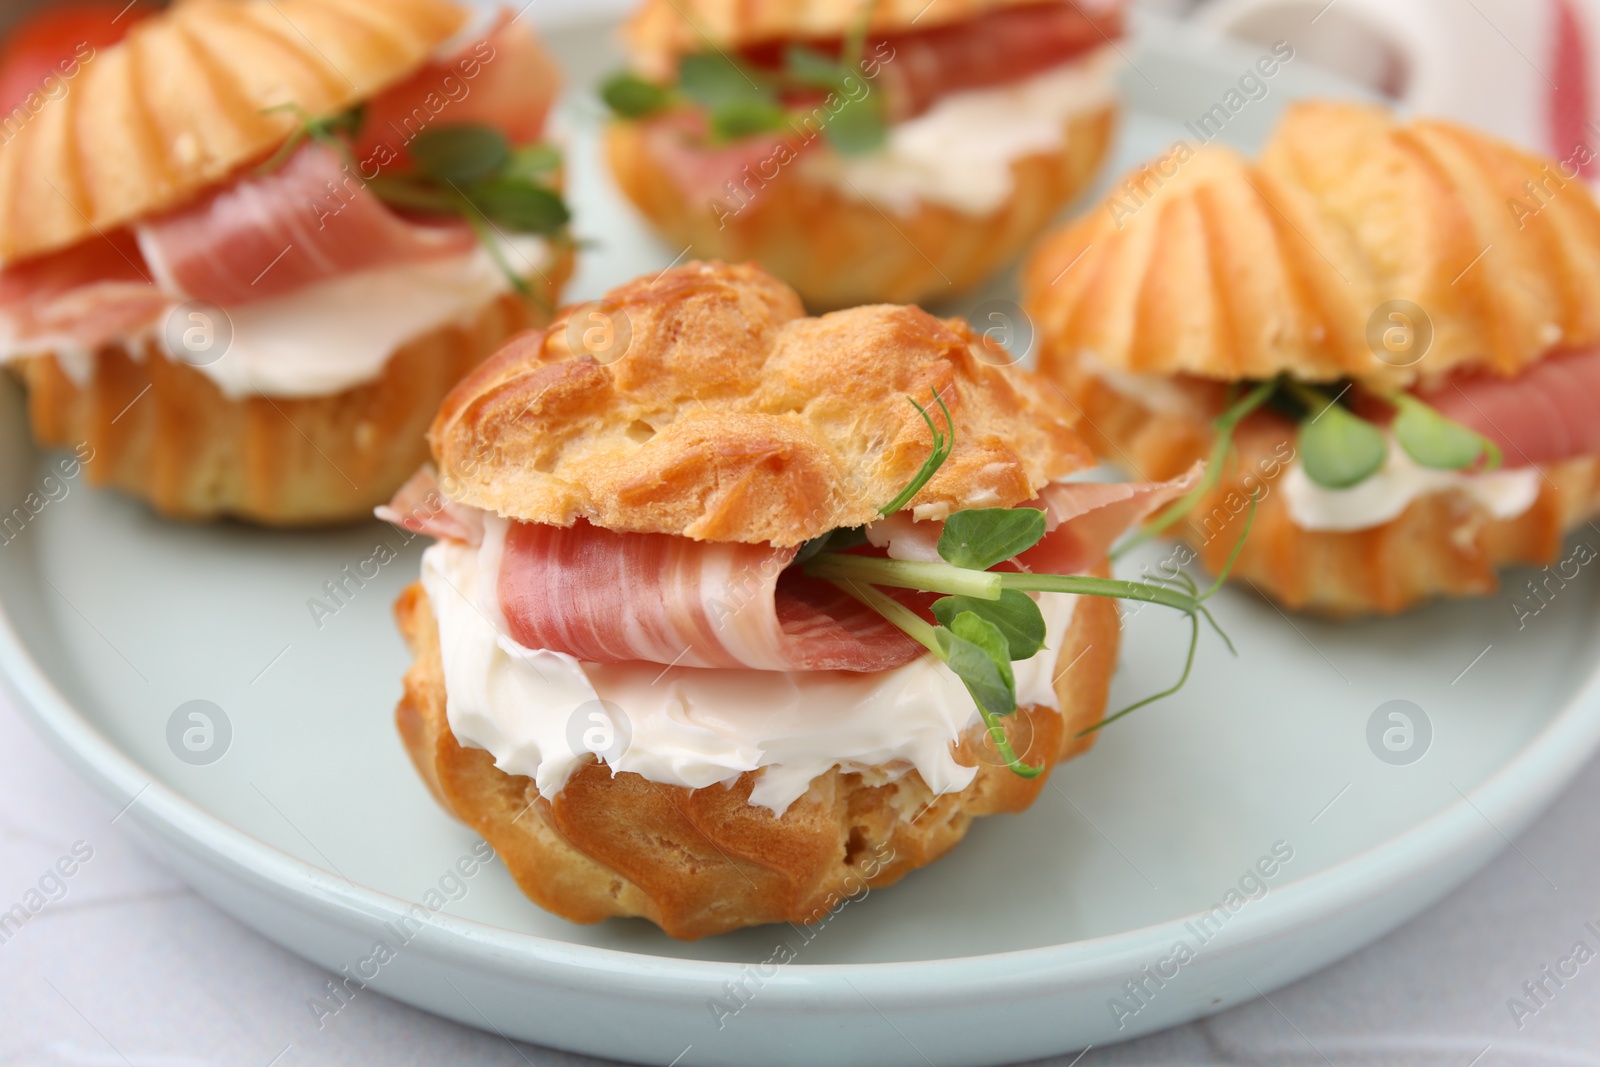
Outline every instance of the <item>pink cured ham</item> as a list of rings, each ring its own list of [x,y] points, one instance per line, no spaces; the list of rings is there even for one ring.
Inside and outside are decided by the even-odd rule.
[[[1091,12],[1076,3],[1044,3],[999,9],[970,20],[871,39],[863,51],[867,61],[877,59],[878,90],[886,91],[893,119],[903,120],[927,111],[939,98],[952,93],[1018,82],[1076,58],[1122,35],[1121,4],[1089,5]],[[783,45],[774,44],[746,53],[757,66],[775,68],[781,65]],[[822,45],[821,50],[835,56],[841,49],[836,40]]]
[[[1600,455],[1600,349],[1546,358],[1516,377],[1504,379],[1481,376],[1460,379],[1421,394],[1420,398],[1449,418],[1484,434],[1502,450],[1508,468],[1555,462],[1579,457]]]
[[[307,142],[280,169],[263,176],[246,178],[183,211],[139,227],[139,243],[148,264],[167,289],[224,306],[235,306],[297,290],[315,282],[362,269],[468,254],[476,241],[467,223],[422,224],[398,216],[359,182],[336,152],[322,145]]]
[[[1012,566],[1042,573],[1081,574],[1099,564],[1122,534],[1198,484],[1205,464],[1197,463],[1181,477],[1158,483],[1059,482],[1044,487],[1039,498],[1017,506],[1045,510],[1047,535],[1033,548],[1011,562]],[[876,522],[866,530],[870,541],[896,559],[939,563],[938,542],[943,532],[943,522],[915,522],[904,512]]]
[[[719,200],[727,211],[737,210],[746,199],[757,196],[766,183],[775,179],[804,152],[819,142],[808,143],[799,135],[785,136],[763,135],[748,137],[726,145],[711,147],[706,143],[706,117],[698,111],[678,111],[648,121],[643,132],[648,151],[681,194],[689,200]]]
[[[497,23],[486,35],[448,59],[435,62],[369,102],[356,147],[357,159],[382,161],[385,172],[403,171],[411,164],[407,146],[420,132],[438,125],[479,124],[493,126],[515,146],[537,142],[543,135],[546,118],[559,88],[558,71],[533,32],[531,22],[503,11]]]
[[[375,509],[375,517],[412,532],[475,546],[482,543],[485,532],[484,514],[480,509],[450,501],[439,487],[434,469],[431,465],[422,468],[399,489],[390,504]]]
[[[171,301],[147,280],[137,245],[126,231],[117,231],[102,238],[0,272],[0,334],[7,344],[23,351],[64,346],[89,352],[144,327],[167,307]]]
[[[563,652],[596,663],[641,661],[699,667],[798,670],[882,671],[903,665],[923,654],[923,648],[877,614],[829,584],[788,569],[798,549],[702,541],[660,534],[620,533],[581,523],[569,528],[513,523],[507,537],[499,581],[499,599],[513,638],[526,647]],[[1050,530],[1040,544],[1011,563],[1013,567],[1077,574],[1101,562],[1110,543],[1131,525],[1191,487],[1199,477],[1199,466],[1182,478],[1153,485],[1060,484],[1046,488],[1041,500],[1049,514]],[[899,516],[884,521],[902,532],[894,539],[927,547],[937,541],[942,523],[908,523]],[[893,595],[925,616],[934,596],[893,590]]]
[[[699,542],[671,535],[613,532],[581,522],[569,528],[513,523],[508,532],[499,583],[500,602],[513,638],[526,647],[564,652],[590,663],[642,661],[693,667],[873,671],[891,669],[915,659],[923,649],[880,616],[827,584],[784,572],[799,550],[747,544]]]

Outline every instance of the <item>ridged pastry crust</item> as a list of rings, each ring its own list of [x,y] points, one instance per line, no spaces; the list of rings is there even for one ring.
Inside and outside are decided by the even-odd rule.
[[[405,344],[392,355],[378,380],[333,395],[307,398],[228,398],[201,371],[167,357],[154,340],[139,354],[115,345],[96,352],[89,381],[79,386],[50,355],[20,361],[17,368],[27,387],[30,419],[36,440],[43,446],[75,447],[87,441],[97,457],[85,467],[92,484],[118,488],[139,497],[168,517],[197,521],[229,516],[274,526],[306,526],[366,520],[428,458],[425,431],[447,391],[513,334],[536,324],[539,317],[524,299],[508,294],[488,303],[470,323],[442,327]],[[552,288],[544,296],[552,304],[572,266],[568,252],[544,270]]]
[[[448,0],[184,0],[136,25],[124,41],[83,62],[67,94],[36,113],[0,151],[0,261],[8,263],[66,247],[139,218],[179,206],[280,145],[300,120],[288,113],[263,114],[264,109],[293,102],[315,115],[342,111],[411,74],[464,25],[467,11]]]
[[[1222,379],[1269,378],[1283,371],[1310,382],[1353,377],[1397,387],[1435,379],[1457,368],[1480,367],[1506,377],[1555,351],[1600,343],[1600,209],[1580,180],[1564,181],[1555,165],[1479,133],[1443,121],[1400,122],[1384,109],[1345,103],[1294,104],[1255,164],[1214,143],[1184,159],[1180,150],[1120,181],[1103,204],[1045,242],[1026,271],[1027,305],[1044,340],[1042,368],[1049,374],[1086,353],[1116,372]],[[1389,300],[1411,300],[1432,320],[1432,345],[1420,362],[1401,368],[1379,358],[1368,339],[1369,319]],[[1525,183],[1547,190],[1535,198]]]
[[[796,165],[764,185],[738,213],[714,210],[706,201],[686,197],[653,156],[639,123],[618,120],[611,125],[607,141],[611,171],[626,195],[674,247],[689,247],[700,258],[758,262],[795,287],[810,308],[824,310],[874,302],[907,303],[951,298],[985,281],[1013,259],[1056,214],[1086,189],[1103,162],[1115,129],[1116,108],[1109,105],[1070,118],[1061,151],[1022,157],[1012,163],[1013,191],[1004,206],[987,215],[972,215],[927,202],[910,214],[889,213],[807,176]]]
[[[681,55],[717,48],[735,51],[773,41],[842,38],[863,11],[863,0],[644,0],[623,31],[636,69],[653,77],[670,77]],[[941,0],[931,4],[924,0],[878,0],[872,7],[871,31],[884,34],[924,29],[969,20],[993,10],[1037,4],[1042,0]],[[1092,10],[1106,5],[1098,0],[1082,0],[1083,6]]]
[[[1250,495],[1263,493],[1251,530],[1232,576],[1288,607],[1339,616],[1397,612],[1432,598],[1486,595],[1498,588],[1498,568],[1514,564],[1548,565],[1558,559],[1565,534],[1600,511],[1600,458],[1585,458],[1542,467],[1543,484],[1535,504],[1519,517],[1499,520],[1459,491],[1423,495],[1392,521],[1369,529],[1347,532],[1306,530],[1293,522],[1278,478],[1295,455],[1295,424],[1275,414],[1261,412],[1247,420],[1235,435],[1237,454],[1214,489],[1176,529],[1214,574],[1223,567],[1243,530]],[[1159,411],[1085,374],[1069,383],[1069,391],[1084,413],[1083,434],[1101,455],[1148,478],[1173,477],[1209,454],[1213,438],[1210,407],[1203,400],[1187,413],[1165,406]]]
[[[888,884],[940,857],[963,837],[975,816],[1023,810],[1037,797],[1049,774],[1028,781],[978,755],[981,737],[975,730],[957,750],[962,761],[980,769],[966,790],[934,798],[914,770],[889,784],[871,785],[863,775],[834,769],[818,777],[781,818],[748,803],[756,772],[743,774],[731,788],[716,785],[696,790],[657,783],[592,762],[580,768],[553,801],[542,798],[531,779],[498,771],[487,751],[460,747],[448,728],[437,627],[427,595],[416,583],[396,603],[397,618],[415,657],[396,714],[398,728],[419,772],[442,806],[482,835],[494,848],[525,893],[542,907],[575,922],[592,923],[613,916],[643,916],[676,938],[690,939],[767,922],[805,923],[823,918],[842,898]],[[1009,736],[1030,762],[1058,763],[1088,748],[1094,738],[1073,736],[1101,719],[1119,647],[1119,618],[1113,601],[1082,597],[1056,659],[1066,668],[1055,684],[1063,712],[1030,705],[1007,719]]]
[[[1008,506],[1033,498],[1040,487],[1093,464],[1090,453],[1071,428],[1075,415],[1058,392],[1023,370],[998,366],[962,320],[940,320],[914,307],[874,306],[807,319],[795,292],[755,266],[691,263],[619,287],[599,302],[566,310],[548,329],[518,339],[468,377],[446,400],[430,433],[443,489],[453,499],[523,521],[566,526],[581,518],[615,530],[665,533],[706,540],[793,545],[841,526],[864,525],[909,482],[930,454],[932,435],[907,398],[932,406],[936,389],[955,420],[955,452],[912,503],[926,515],[973,506]]]

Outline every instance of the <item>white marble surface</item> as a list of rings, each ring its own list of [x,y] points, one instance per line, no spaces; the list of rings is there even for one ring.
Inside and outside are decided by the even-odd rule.
[[[321,1029],[306,1005],[328,976],[213,909],[142,852],[129,826],[38,739],[8,701],[0,697],[0,912],[19,902],[76,844],[93,855],[60,887],[45,885],[57,897],[0,946],[0,1064],[22,1067],[155,1067],[452,1064],[582,1065],[599,1061],[520,1044],[443,1021],[366,991]],[[1584,922],[1600,923],[1600,843],[1593,830],[1600,794],[1598,763],[1535,826],[1462,890],[1379,944],[1270,998],[1164,1034],[1051,1061],[1052,1067],[1371,1064],[1482,1067],[1600,1064],[1600,958],[1581,967],[1537,1013],[1516,1024],[1506,1002],[1583,940],[1600,949]]]

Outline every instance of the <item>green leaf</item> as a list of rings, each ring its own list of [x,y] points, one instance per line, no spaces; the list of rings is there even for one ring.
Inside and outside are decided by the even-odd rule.
[[[790,45],[785,52],[785,75],[794,84],[823,91],[839,89],[842,85],[845,76],[848,72],[839,61],[823,53],[802,45]]]
[[[945,430],[941,431],[934,422],[929,412],[913,399],[907,398],[929,428],[933,441],[933,446],[929,456],[917,474],[891,501],[880,508],[880,514],[886,516],[896,513],[906,507],[930,480],[949,457],[954,447],[953,419],[942,398],[936,390],[931,391],[944,418]]]
[[[551,144],[538,143],[514,149],[507,164],[499,177],[534,182],[548,178],[558,172],[562,163],[561,151]]]
[[[468,192],[471,201],[485,216],[504,227],[515,232],[549,235],[559,232],[570,220],[570,213],[560,196],[550,190],[521,181],[498,179],[474,185]]]
[[[1399,413],[1391,427],[1402,448],[1418,463],[1425,467],[1448,470],[1463,470],[1475,466],[1484,456],[1488,442],[1478,433],[1445,417],[1424,403],[1409,396],[1402,394],[1394,398],[1399,407]]]
[[[693,101],[713,110],[728,104],[740,102],[758,102],[775,103],[775,93],[752,72],[722,54],[702,53],[683,57],[679,67],[679,90]]]
[[[880,150],[887,142],[889,125],[881,95],[870,93],[858,99],[846,99],[824,128],[825,135],[834,148],[843,155],[865,155]]]
[[[473,124],[463,124],[430,129],[418,135],[410,145],[411,154],[422,174],[443,183],[471,185],[499,172],[510,160],[510,147],[505,136],[491,127]]]
[[[947,519],[937,547],[940,557],[955,566],[984,571],[1033,547],[1042,539],[1046,531],[1045,512],[1030,508],[988,508],[956,512]]]
[[[714,143],[729,143],[759,134],[785,129],[788,124],[788,113],[776,103],[759,99],[732,100],[714,108],[710,113],[710,135]]]
[[[1330,402],[1301,423],[1299,431],[1299,449],[1306,474],[1315,483],[1326,488],[1339,489],[1351,487],[1369,478],[1382,467],[1387,455],[1387,443],[1379,430],[1337,403]],[[1308,390],[1313,396],[1322,397],[1319,393]]]
[[[1005,639],[993,624],[972,612],[956,614],[950,626],[941,626],[934,631],[945,662],[963,682],[981,709],[992,715],[1005,717],[1016,710],[1015,683]]]
[[[609,77],[601,88],[601,97],[608,107],[619,116],[632,119],[643,118],[667,108],[673,102],[673,94],[671,90],[640,78],[629,72],[622,72]]]
[[[1005,590],[998,601],[988,601],[966,596],[945,596],[932,605],[933,614],[943,626],[949,627],[957,616],[965,612],[975,614],[991,623],[1006,641],[1009,658],[1014,661],[1029,659],[1043,648],[1046,635],[1046,624],[1037,603],[1025,593],[1017,590]]]

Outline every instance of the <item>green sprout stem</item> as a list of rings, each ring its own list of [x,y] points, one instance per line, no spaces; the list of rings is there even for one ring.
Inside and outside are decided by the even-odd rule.
[[[1118,560],[1137,547],[1168,529],[1191,512],[1219,484],[1233,449],[1233,437],[1240,423],[1269,399],[1280,383],[1275,379],[1257,385],[1240,398],[1231,401],[1227,408],[1213,421],[1214,440],[1205,471],[1199,483],[1182,497],[1169,505],[1149,523],[1122,543],[1110,556],[1113,561]]]
[[[889,516],[905,508],[915,497],[950,456],[954,443],[954,427],[952,417],[942,397],[937,391],[933,389],[932,394],[944,418],[945,429],[941,431],[935,423],[928,410],[911,398],[907,398],[929,428],[933,441],[933,446],[928,458],[915,477],[888,503],[880,509],[880,515]]]
[[[855,581],[942,594],[967,596],[992,601],[1000,598],[1005,576],[995,572],[971,570],[943,563],[897,560],[824,551],[804,565],[804,572],[810,577],[838,581]]]
[[[877,612],[944,662],[947,656],[934,635],[935,628],[914,612],[880,590],[848,580],[834,580],[832,584]],[[1012,745],[1001,720],[979,701],[973,700],[990,738],[1012,772],[1025,779],[1037,778],[1045,769],[1044,765],[1035,766],[1023,762]]]

